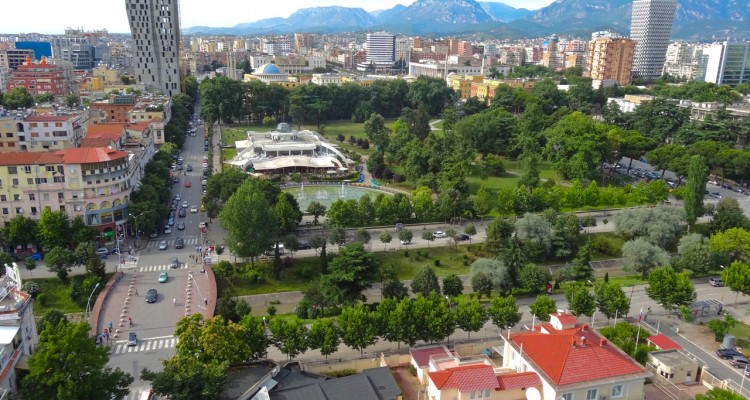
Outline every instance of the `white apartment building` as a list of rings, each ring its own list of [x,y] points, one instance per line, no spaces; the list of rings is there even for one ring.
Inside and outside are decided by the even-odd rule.
[[[0,153],[4,150],[38,152],[78,147],[86,131],[89,121],[89,116],[87,112],[56,115],[31,115],[15,118],[16,138],[12,141],[16,142],[16,148],[0,148]]]
[[[8,394],[17,392],[17,382],[19,378],[16,369],[21,362],[27,362],[26,358],[32,355],[38,345],[39,339],[33,312],[33,300],[30,295],[22,290],[22,284],[18,264],[4,265],[5,273],[0,279],[1,294],[0,299],[0,399],[7,399]]]
[[[636,42],[632,71],[633,77],[646,78],[657,78],[661,75],[664,65],[667,48],[670,42],[672,26],[677,4],[677,0],[634,0],[632,7],[632,14],[630,38]]]
[[[312,76],[311,83],[319,85],[342,85],[342,79],[341,75],[337,74],[313,74]]]
[[[125,0],[126,7],[131,31],[136,83],[146,89],[161,92],[170,96],[179,95],[181,88],[179,71],[180,51],[180,25],[179,0]]]
[[[461,75],[468,75],[475,76],[482,75],[482,65],[465,65],[461,63],[454,64],[430,60],[422,62],[409,62],[409,76],[415,78],[422,76],[445,79],[449,74],[454,73]]]
[[[396,48],[396,39],[394,35],[386,32],[367,33],[366,47],[367,51],[366,64],[373,64],[376,66],[387,67],[391,67],[395,60]]]

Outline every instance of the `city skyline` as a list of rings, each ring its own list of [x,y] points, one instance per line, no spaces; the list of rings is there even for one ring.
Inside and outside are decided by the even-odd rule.
[[[41,0],[34,3],[34,18],[30,20],[22,18],[8,19],[4,22],[0,32],[5,34],[20,33],[62,34],[66,28],[83,28],[87,30],[107,29],[110,33],[129,33],[129,29],[124,0],[104,0],[109,13],[101,13],[101,8],[94,8],[85,0],[71,0],[63,1]],[[304,0],[290,0],[279,3],[259,4],[252,4],[252,9],[243,10],[235,6],[236,3],[230,0],[215,0],[211,2],[212,8],[206,8],[204,3],[197,0],[181,0],[181,26],[185,28],[196,26],[229,27],[242,23],[254,22],[266,18],[287,17],[298,9],[319,6],[331,6],[360,7],[369,12],[391,8],[398,4],[407,5],[412,4],[414,0],[319,0],[312,4]],[[554,0],[503,0],[502,3],[518,8],[537,9],[551,4]],[[12,2],[3,6],[8,15],[22,15],[30,10],[29,3]],[[235,8],[239,12],[226,12]]]

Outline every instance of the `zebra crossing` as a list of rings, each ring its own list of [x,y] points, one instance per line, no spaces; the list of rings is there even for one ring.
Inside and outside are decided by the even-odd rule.
[[[165,271],[173,269],[188,269],[188,263],[181,261],[178,268],[172,268],[170,264],[157,265],[145,266],[138,267],[138,272],[152,272]]]
[[[200,245],[200,237],[183,237],[185,247],[194,246]],[[158,248],[161,240],[157,239],[153,239],[149,241],[149,243],[145,246],[148,248]],[[167,242],[170,248],[174,248],[175,239],[168,239]]]
[[[179,340],[173,336],[168,337],[154,338],[141,339],[136,346],[128,346],[126,340],[116,342],[113,346],[112,354],[121,354],[148,351],[153,351],[174,348]]]

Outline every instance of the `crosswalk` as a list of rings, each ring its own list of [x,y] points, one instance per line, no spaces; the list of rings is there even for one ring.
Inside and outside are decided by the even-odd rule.
[[[200,245],[200,237],[187,237],[183,238],[185,247],[194,246]],[[149,241],[149,243],[145,246],[148,248],[158,248],[161,240],[157,238],[158,239],[153,239]],[[167,242],[170,248],[174,248],[175,239],[167,239]]]
[[[161,265],[144,266],[138,267],[138,272],[149,272],[166,271],[172,269],[170,264],[165,264]],[[180,262],[179,267],[173,269],[188,269],[188,263],[184,262]]]
[[[173,336],[168,337],[154,338],[141,339],[136,346],[128,346],[126,340],[115,342],[113,346],[112,354],[121,354],[148,351],[153,351],[174,348],[179,340]]]

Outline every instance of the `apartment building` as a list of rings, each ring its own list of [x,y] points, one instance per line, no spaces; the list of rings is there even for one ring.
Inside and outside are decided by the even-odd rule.
[[[665,61],[667,48],[670,44],[672,24],[677,4],[677,0],[634,0],[632,7],[631,29],[630,37],[636,44],[634,55],[632,72],[634,77],[650,79],[657,78],[661,75]]]
[[[135,96],[116,96],[103,100],[90,103],[88,108],[91,110],[100,111],[99,121],[111,123],[126,123],[130,121],[130,117],[128,113],[133,109],[136,103],[136,99]]]
[[[18,265],[14,263],[1,266],[6,271],[0,279],[0,332],[0,399],[7,399],[9,393],[16,393],[18,380],[17,369],[36,349],[39,339],[33,312],[33,298],[22,289],[22,283]]]
[[[52,94],[56,96],[66,95],[70,93],[69,80],[66,79],[65,72],[62,67],[48,63],[45,57],[38,63],[33,63],[30,58],[27,58],[25,63],[17,66],[16,69],[11,71],[11,76],[6,85],[7,92],[17,87],[23,87],[33,96],[41,94]]]
[[[34,50],[30,49],[9,49],[5,50],[0,50],[0,68],[9,68],[14,69],[30,60],[35,60],[35,55]]]
[[[589,42],[588,49],[587,65],[584,71],[584,76],[590,77],[594,80],[608,80],[615,81],[620,85],[627,85],[631,83],[633,58],[635,47],[635,42],[629,39],[615,38],[599,38]]]
[[[88,112],[77,112],[57,115],[51,114],[38,115],[34,114],[18,117],[14,119],[15,131],[15,146],[0,147],[0,152],[13,151],[43,152],[78,147],[86,131],[89,121]],[[6,139],[10,139],[6,132]]]
[[[128,113],[128,121],[131,125],[145,122],[150,124],[151,129],[154,139],[154,143],[158,145],[165,143],[165,139],[164,130],[171,118],[171,98],[167,96],[151,96],[138,99],[137,103],[133,107]]]
[[[366,63],[375,65],[377,67],[381,67],[390,68],[393,64],[395,60],[396,46],[396,40],[395,35],[384,32],[377,32],[375,33],[368,33],[366,44],[367,54]]]

